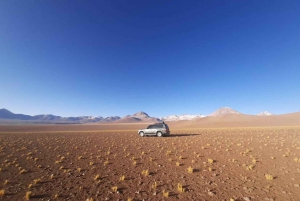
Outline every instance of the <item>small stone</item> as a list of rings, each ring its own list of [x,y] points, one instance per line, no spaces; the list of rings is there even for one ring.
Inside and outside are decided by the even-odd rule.
[[[294,187],[298,188],[299,186],[299,184],[294,184]]]
[[[248,197],[243,197],[243,200],[246,201],[250,201],[250,198]]]

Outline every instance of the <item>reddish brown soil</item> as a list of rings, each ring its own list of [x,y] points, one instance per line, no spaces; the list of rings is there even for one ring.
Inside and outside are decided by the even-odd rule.
[[[148,123],[103,123],[101,124],[80,124],[76,125],[72,124],[68,125],[57,125],[53,124],[47,125],[39,125],[35,124],[31,125],[0,125],[0,132],[49,132],[70,131],[77,131],[75,132],[82,131],[93,131],[114,130],[135,130],[143,128],[145,128],[150,124]]]
[[[300,127],[283,127],[281,128],[242,128],[218,129],[172,130],[173,136],[161,138],[155,137],[139,137],[136,132],[128,131],[63,132],[16,133],[2,132],[0,136],[0,190],[5,190],[5,194],[0,200],[25,200],[25,192],[32,191],[31,200],[76,200],[83,201],[89,198],[96,200],[126,200],[130,198],[134,200],[231,200],[276,200],[300,200],[300,162],[296,162],[300,156]],[[184,186],[185,192],[180,193],[177,189],[178,182]],[[271,174],[275,179],[267,180],[264,174]],[[163,197],[163,190],[169,192],[169,198]],[[150,175],[143,175],[142,170],[148,170]],[[187,171],[188,167],[194,168],[192,174]],[[119,187],[115,193],[111,188],[115,186]],[[125,175],[125,181],[120,181],[121,175]],[[213,163],[209,163],[207,159],[213,159]],[[157,187],[151,188],[156,181]],[[34,179],[41,179],[35,184]],[[99,174],[99,180],[94,178]],[[180,166],[176,166],[176,162],[180,163]],[[29,184],[33,184],[30,189]]]

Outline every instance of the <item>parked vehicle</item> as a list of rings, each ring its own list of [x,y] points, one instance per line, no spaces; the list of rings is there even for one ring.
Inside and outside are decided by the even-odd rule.
[[[170,131],[168,125],[166,123],[162,122],[163,123],[157,123],[150,125],[145,129],[138,130],[138,134],[142,137],[149,135],[155,135],[159,137],[162,137],[170,134]]]

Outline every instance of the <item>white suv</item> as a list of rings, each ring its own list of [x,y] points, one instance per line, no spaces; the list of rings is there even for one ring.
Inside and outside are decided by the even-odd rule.
[[[159,137],[166,136],[164,135],[169,135],[170,133],[170,131],[168,125],[163,122],[161,123],[157,123],[150,125],[145,129],[142,129],[138,131],[138,134],[142,137],[146,136],[147,135],[155,135]]]

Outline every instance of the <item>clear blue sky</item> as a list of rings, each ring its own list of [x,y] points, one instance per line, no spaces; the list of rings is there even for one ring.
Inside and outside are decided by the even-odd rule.
[[[7,108],[13,112],[33,115],[38,114],[54,114],[64,116],[97,115],[106,116],[114,115],[123,116],[144,110],[151,116],[163,116],[175,114],[209,114],[220,107],[227,106],[246,114],[255,114],[265,110],[278,114],[300,111],[300,0],[278,1],[260,0],[238,1],[234,0],[202,1],[153,0],[149,1],[137,0],[133,1],[129,0],[70,1],[2,0],[0,4],[0,108]]]

